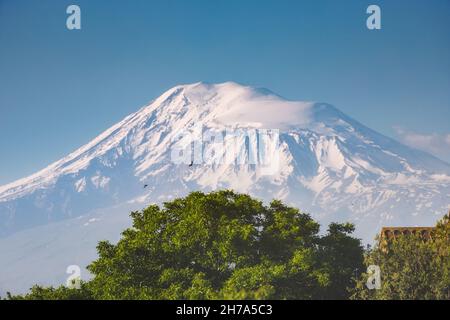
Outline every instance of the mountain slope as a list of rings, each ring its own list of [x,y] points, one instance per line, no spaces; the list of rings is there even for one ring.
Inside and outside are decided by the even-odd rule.
[[[200,83],[172,88],[151,103],[112,127],[86,145],[34,175],[0,187],[0,237],[36,226],[77,217],[95,210],[125,203],[136,203],[144,206],[150,202],[158,202],[199,189],[208,191],[219,188],[232,188],[242,192],[248,192],[267,201],[275,197],[282,199],[312,213],[323,222],[350,220],[360,225],[360,236],[370,240],[381,225],[392,224],[431,224],[450,207],[450,166],[428,154],[409,148],[362,125],[328,104],[307,102],[288,101],[265,89],[256,89],[229,82],[221,84],[208,84]],[[207,163],[201,155],[213,153],[214,143],[203,143],[200,157],[193,155],[193,165],[173,162],[173,151],[181,134],[198,132],[242,131],[250,133],[265,129],[279,129],[278,170],[270,174],[264,174],[257,165],[245,163]],[[251,134],[235,141],[248,155],[250,151],[246,146],[252,138]]]

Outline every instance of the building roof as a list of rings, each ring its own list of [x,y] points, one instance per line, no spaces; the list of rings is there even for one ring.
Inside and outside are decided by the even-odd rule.
[[[424,239],[428,239],[432,238],[432,235],[435,229],[435,227],[383,227],[380,235],[381,239],[394,239],[401,236],[406,235],[413,234],[417,234],[424,238]]]

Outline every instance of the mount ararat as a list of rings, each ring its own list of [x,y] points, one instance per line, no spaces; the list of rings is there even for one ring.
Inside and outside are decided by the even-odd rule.
[[[357,236],[369,243],[383,225],[413,226],[418,225],[432,225],[450,209],[450,165],[427,153],[411,148],[372,130],[328,104],[287,100],[266,89],[259,89],[230,82],[219,84],[198,83],[173,87],[147,105],[110,128],[90,142],[67,156],[33,175],[0,187],[0,290],[26,290],[33,282],[60,283],[65,279],[65,268],[73,263],[84,266],[95,258],[95,246],[100,239],[117,240],[122,230],[129,225],[129,211],[142,208],[154,202],[160,203],[196,190],[208,191],[220,189],[231,189],[249,194],[267,202],[276,197],[307,212],[324,225],[332,221],[356,223]],[[197,161],[190,164],[173,162],[173,149],[181,132],[193,132],[200,127],[202,131],[224,132],[228,130],[254,131],[275,130],[279,132],[277,170],[269,174],[263,172],[257,165],[245,163],[209,163]],[[248,150],[249,136],[236,138],[236,145]],[[203,143],[201,152],[213,154],[214,143]]]

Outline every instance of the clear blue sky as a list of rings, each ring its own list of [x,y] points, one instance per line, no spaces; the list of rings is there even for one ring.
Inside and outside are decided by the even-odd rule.
[[[386,1],[340,0],[290,1],[238,0],[126,1],[0,0],[0,184],[31,174],[79,147],[107,128],[174,85],[202,81],[212,82],[233,81],[268,88],[289,99],[312,100],[328,102],[370,127],[392,137],[411,142],[411,136],[428,137],[443,143],[450,130],[450,0],[396,0]],[[369,31],[365,25],[368,4],[379,4],[382,10],[382,31]],[[66,30],[66,9],[69,4],[80,5],[82,13],[82,31]],[[441,158],[448,156],[442,151]]]

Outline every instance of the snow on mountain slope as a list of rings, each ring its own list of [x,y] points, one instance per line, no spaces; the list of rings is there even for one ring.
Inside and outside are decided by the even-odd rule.
[[[199,189],[206,191],[223,188],[232,188],[242,192],[248,192],[265,200],[280,198],[310,212],[324,222],[350,220],[358,224],[362,238],[371,239],[382,224],[431,224],[450,207],[450,165],[428,154],[409,148],[362,125],[328,104],[308,102],[288,101],[265,89],[257,89],[229,82],[221,84],[199,83],[174,87],[149,104],[112,127],[86,145],[34,175],[0,187],[0,235],[6,236],[25,229],[76,217],[94,210],[132,201],[144,205],[153,202],[158,202]],[[279,170],[270,175],[262,174],[255,165],[234,163],[210,164],[196,160],[194,165],[176,164],[170,156],[178,134],[188,131],[193,132],[200,127],[202,131],[280,129]],[[203,153],[211,152],[214,144],[203,144]],[[237,140],[237,144],[246,147],[246,139]]]

